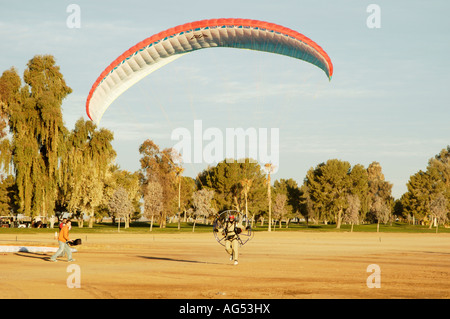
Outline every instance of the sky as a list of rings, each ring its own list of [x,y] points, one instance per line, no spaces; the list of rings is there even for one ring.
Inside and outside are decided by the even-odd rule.
[[[323,71],[308,63],[283,56],[253,51],[219,48],[195,51],[154,72],[121,95],[104,114],[99,126],[114,132],[113,146],[117,153],[116,163],[124,170],[135,171],[139,169],[139,145],[149,138],[162,148],[172,147],[178,142],[170,136],[179,128],[195,133],[195,123],[201,121],[203,132],[209,128],[217,129],[225,134],[226,128],[277,129],[279,133],[277,170],[271,180],[292,178],[301,185],[308,169],[332,158],[366,166],[375,161],[381,164],[386,181],[393,183],[393,196],[398,199],[404,193],[410,176],[425,169],[429,160],[450,144],[450,102],[448,53],[450,49],[450,1],[344,1],[231,0],[225,1],[108,1],[76,0],[0,1],[0,72],[15,66],[21,76],[28,61],[38,54],[52,54],[67,83],[74,91],[63,102],[63,117],[67,128],[72,130],[77,119],[88,119],[85,108],[87,96],[92,85],[103,70],[120,55],[135,44],[154,34],[184,23],[213,18],[241,18],[261,20],[279,24],[302,33],[320,45],[330,55],[334,68],[333,79],[329,81]],[[199,163],[184,163],[185,175],[194,177],[211,163],[203,161]],[[74,21],[70,4],[77,4],[79,14]]]

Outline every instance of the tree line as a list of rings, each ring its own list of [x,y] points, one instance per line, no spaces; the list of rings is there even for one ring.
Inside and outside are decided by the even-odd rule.
[[[113,133],[81,118],[71,131],[65,127],[62,114],[62,101],[73,91],[66,83],[52,55],[35,56],[29,61],[22,79],[14,68],[4,71],[0,80],[0,215],[21,214],[31,217],[49,217],[58,212],[70,211],[82,227],[87,216],[89,228],[104,216],[123,219],[127,228],[130,221],[143,215],[150,220],[150,230],[156,222],[161,228],[172,220],[181,221],[190,218],[194,227],[197,220],[210,221],[217,213],[230,209],[245,213],[252,222],[267,223],[269,231],[274,227],[288,226],[291,221],[304,221],[309,224],[334,223],[338,229],[342,224],[389,223],[396,219],[437,226],[448,223],[450,203],[450,146],[430,160],[426,169],[411,176],[407,184],[408,191],[398,200],[392,197],[392,183],[385,180],[380,163],[373,162],[367,168],[360,164],[352,165],[347,161],[332,159],[310,168],[299,185],[293,178],[271,181],[271,165],[258,163],[248,158],[239,160],[225,160],[200,172],[196,178],[184,176],[180,154],[171,149],[161,149],[150,138],[140,145],[140,170],[131,173],[114,164],[116,153],[112,146]]]

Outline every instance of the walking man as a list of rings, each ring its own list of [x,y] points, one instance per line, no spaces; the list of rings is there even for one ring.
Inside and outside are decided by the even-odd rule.
[[[240,244],[239,239],[239,235],[245,228],[244,226],[237,222],[234,215],[230,215],[228,219],[225,223],[223,228],[215,229],[214,230],[222,233],[225,237],[225,248],[226,252],[230,255],[230,260],[234,261],[234,265],[238,265],[239,249]]]
[[[52,257],[51,255],[50,261],[54,262],[58,261],[55,259],[64,253],[67,255],[68,261],[69,262],[75,261],[72,258],[72,254],[71,249],[68,244],[69,240],[69,232],[71,225],[71,221],[69,220],[68,219],[64,226],[60,230],[58,238],[59,248],[55,253]]]

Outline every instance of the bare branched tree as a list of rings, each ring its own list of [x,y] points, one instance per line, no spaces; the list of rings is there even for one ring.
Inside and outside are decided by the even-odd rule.
[[[377,232],[379,232],[379,227],[380,223],[384,223],[385,224],[390,220],[391,216],[391,210],[390,208],[384,200],[379,196],[375,196],[375,199],[373,204],[372,205],[372,209],[375,214],[377,221]]]
[[[432,219],[436,220],[435,221],[436,227],[436,232],[438,232],[438,227],[439,223],[443,223],[447,222],[448,218],[447,213],[447,200],[445,196],[441,193],[439,194],[438,194],[436,198],[431,201],[430,206],[430,210],[432,215]],[[430,222],[430,227],[434,223]]]
[[[143,186],[144,206],[144,215],[146,218],[150,218],[151,222],[150,223],[150,231],[152,231],[155,216],[160,216],[162,213],[164,208],[163,201],[163,189],[161,185],[158,181],[154,180],[149,182]]]
[[[214,191],[205,188],[198,191],[194,192],[193,197],[193,210],[192,210],[194,217],[193,232],[195,231],[195,227],[196,221],[198,217],[203,217],[207,218],[212,215],[216,213],[216,210],[212,207],[211,203],[214,196]]]
[[[124,218],[133,212],[133,206],[128,196],[128,193],[123,187],[119,186],[114,193],[108,203],[108,207],[111,212],[115,215],[118,220],[118,229],[120,232],[120,218]]]
[[[274,218],[279,220],[279,226],[281,229],[281,222],[284,217],[285,216],[287,211],[286,207],[287,197],[285,194],[276,194],[274,203],[273,208],[273,216]],[[274,229],[275,231],[275,226]]]
[[[354,224],[359,222],[359,212],[361,207],[361,203],[359,197],[356,195],[349,195],[347,196],[348,206],[344,215],[343,221],[351,224],[351,232],[353,232],[353,228]]]

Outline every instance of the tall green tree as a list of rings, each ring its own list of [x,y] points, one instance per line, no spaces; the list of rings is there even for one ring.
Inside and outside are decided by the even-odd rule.
[[[116,156],[116,153],[112,146],[113,136],[112,132],[104,128],[98,129],[92,121],[86,121],[81,118],[76,122],[75,127],[70,133],[66,141],[67,150],[61,160],[60,169],[61,180],[60,187],[61,194],[60,199],[63,204],[68,210],[74,214],[80,213],[89,216],[89,227],[93,227],[95,212],[100,205],[106,205],[115,190],[113,185],[114,181],[112,175],[111,167]],[[82,215],[81,217],[79,226],[82,226]]]
[[[350,176],[351,166],[348,162],[335,159],[330,159],[325,163],[321,163],[314,169],[309,170],[306,177],[305,182],[309,190],[312,201],[318,206],[321,213],[321,218],[328,220],[336,221],[336,228],[340,228],[344,211],[347,206],[347,196],[351,182]]]
[[[186,213],[187,209],[193,205],[193,195],[194,193],[197,189],[197,187],[195,179],[186,176],[182,176],[181,179],[181,188],[180,193],[181,204],[180,202],[181,209],[184,214],[183,220],[186,221]]]
[[[435,202],[446,203],[447,211],[450,210],[450,145],[446,148],[441,150],[441,152],[429,160],[426,171],[421,170],[411,176],[407,184],[408,191],[401,197],[401,203],[403,210],[403,214],[411,216],[423,223],[430,222],[430,218],[435,215],[431,210],[431,206],[436,207]]]
[[[181,167],[177,160],[179,155],[173,149],[169,148],[162,150],[152,141],[148,139],[142,143],[139,149],[141,156],[140,162],[141,166],[140,172],[141,174],[141,183],[144,191],[150,182],[158,182],[162,188],[162,194],[163,208],[159,217],[159,222],[160,228],[165,228],[167,215],[169,213],[173,213],[177,211],[178,187],[179,185],[177,175]]]
[[[392,184],[385,180],[381,165],[377,162],[373,162],[367,167],[368,179],[368,186],[369,206],[369,210],[371,214],[370,219],[375,220],[379,223],[380,221],[378,217],[380,217],[380,208],[383,212],[383,216],[385,215],[387,210],[392,211],[394,204],[394,200],[392,196],[392,190],[393,184]]]
[[[402,197],[402,204],[405,214],[412,216],[416,220],[423,221],[426,216],[430,214],[429,207],[431,199],[431,186],[432,182],[430,176],[427,172],[421,170],[415,174],[411,176],[407,184],[407,191]]]
[[[7,135],[9,126],[9,105],[13,103],[18,97],[18,93],[21,86],[21,80],[15,69],[11,68],[12,69],[4,71],[0,79],[0,175],[3,170],[10,174],[10,166],[12,155],[11,143]]]
[[[355,217],[355,207],[358,207],[357,216],[357,220],[352,219],[352,225],[361,221],[365,220],[370,208],[369,187],[368,173],[362,164],[357,164],[352,167],[350,174],[350,194],[356,196],[358,200],[353,197],[347,197],[349,201],[349,204],[352,203],[352,217]]]
[[[320,211],[318,207],[311,197],[309,188],[306,183],[303,183],[300,187],[301,196],[300,197],[300,213],[305,219],[308,226],[311,219],[315,225],[319,224],[320,215]],[[313,170],[311,170],[307,173],[312,173]]]
[[[5,177],[0,175],[0,215],[9,215],[9,212],[13,212],[17,210],[16,201],[16,195],[17,193],[14,178],[11,174]]]
[[[224,160],[213,167],[209,167],[199,174],[197,178],[199,189],[204,188],[213,189],[215,192],[214,200],[215,206],[219,212],[224,210],[233,209],[245,213],[246,205],[249,215],[254,215],[266,209],[266,204],[265,177],[260,165],[247,158],[244,160],[238,161],[228,160]]]
[[[448,203],[450,204],[450,146],[446,146],[448,147],[443,149],[434,157],[430,159],[427,167],[427,171],[430,175],[434,177],[433,192],[434,198],[441,194],[442,194]]]
[[[67,131],[64,125],[61,108],[63,99],[73,91],[67,85],[53,57],[49,55],[38,56],[29,61],[23,75],[23,80],[25,84],[21,87],[21,81],[14,68],[2,75],[3,88],[2,99],[3,107],[7,109],[8,123],[12,137],[11,151],[18,194],[19,211],[27,216],[41,215],[46,216],[54,209],[57,196],[58,170],[59,159],[65,148],[64,138]]]

